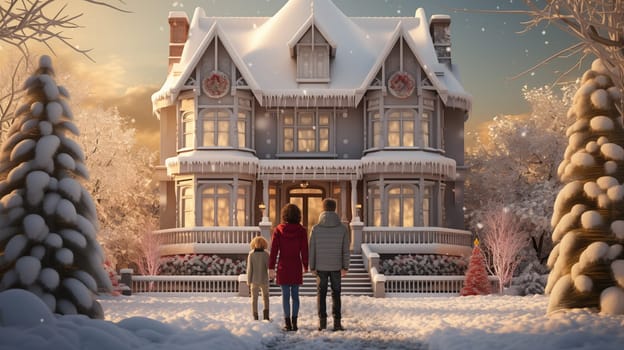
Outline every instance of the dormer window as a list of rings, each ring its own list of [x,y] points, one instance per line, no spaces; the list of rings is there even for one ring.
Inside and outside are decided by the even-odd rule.
[[[299,82],[330,82],[329,71],[329,44],[316,44],[318,43],[307,44],[301,43],[297,45],[297,76]]]
[[[330,82],[330,60],[335,54],[336,46],[314,23],[312,17],[294,36],[289,42],[291,56],[296,60],[297,66],[297,82],[302,83],[326,83]]]

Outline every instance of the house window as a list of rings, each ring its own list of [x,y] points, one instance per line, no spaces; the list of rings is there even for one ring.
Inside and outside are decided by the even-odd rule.
[[[195,132],[195,118],[193,112],[187,112],[182,115],[182,141],[181,148],[194,148]]]
[[[388,206],[388,226],[399,226],[403,227],[415,226],[416,211],[417,211],[415,194],[417,192],[414,185],[398,185],[389,188],[387,192]]]
[[[250,132],[251,125],[250,123],[251,119],[253,104],[251,97],[239,96],[237,102],[238,100],[237,117],[236,123],[237,137],[237,144],[239,148],[251,148],[251,130]]]
[[[329,44],[311,43],[301,43],[297,45],[297,80],[301,82],[327,82],[330,80],[329,73]]]
[[[245,226],[249,220],[249,196],[250,188],[249,184],[240,181],[235,191],[234,184],[228,183],[205,183],[200,185],[201,197],[201,221],[203,226]]]
[[[191,148],[195,147],[195,107],[194,98],[185,98],[180,100],[179,105],[179,112],[181,126],[180,145],[181,148]]]
[[[186,186],[181,188],[180,193],[181,204],[180,205],[181,219],[182,221],[180,227],[192,227],[196,226],[194,218],[195,209],[193,192],[193,188],[190,186]]]
[[[372,226],[393,226],[398,227],[429,226],[431,222],[433,213],[431,211],[431,190],[433,187],[433,183],[425,182],[421,192],[419,185],[412,183],[392,183],[382,186],[379,182],[373,181],[368,186],[370,209],[369,213]],[[384,195],[382,199],[382,189]]]
[[[387,145],[391,147],[411,147],[415,146],[415,111],[411,109],[406,109],[404,110],[392,110],[388,113],[387,138],[388,141]]]
[[[333,116],[333,112],[328,110],[303,110],[294,112],[294,115],[292,111],[284,113],[282,119],[282,151],[288,153],[292,152],[297,153],[325,153],[330,151],[330,126]]]
[[[230,139],[230,122],[231,114],[229,110],[223,109],[211,109],[209,110],[204,110],[201,115],[202,139],[201,146],[206,147],[220,147],[231,146]]]
[[[239,111],[237,121],[237,132],[238,148],[244,148],[248,147],[247,138],[249,121],[251,113],[250,111]]]
[[[392,109],[386,112],[386,118],[385,125],[378,108],[369,108],[368,113],[369,124],[371,135],[369,142],[369,147],[377,148],[388,147],[429,147],[431,143],[431,122],[432,111],[426,108],[422,113],[418,113],[416,109]]]
[[[425,110],[422,114],[421,112],[420,121],[421,146],[424,147],[429,147],[430,145],[430,133],[431,117],[431,113]]]

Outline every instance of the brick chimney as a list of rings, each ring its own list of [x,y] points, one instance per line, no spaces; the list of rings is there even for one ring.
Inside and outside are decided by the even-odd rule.
[[[450,68],[451,62],[451,37],[450,30],[451,18],[447,15],[433,15],[430,20],[429,28],[439,62],[447,64]]]
[[[188,37],[189,21],[187,14],[184,12],[174,11],[169,13],[168,19],[170,30],[169,57],[168,72],[170,72],[174,63],[180,62],[181,57],[184,45]]]

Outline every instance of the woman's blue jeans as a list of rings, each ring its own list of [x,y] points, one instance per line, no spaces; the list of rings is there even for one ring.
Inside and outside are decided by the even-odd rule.
[[[282,304],[285,318],[298,317],[298,313],[300,304],[299,295],[299,285],[281,285],[282,295]],[[291,310],[291,305],[290,301],[292,298],[292,313]]]

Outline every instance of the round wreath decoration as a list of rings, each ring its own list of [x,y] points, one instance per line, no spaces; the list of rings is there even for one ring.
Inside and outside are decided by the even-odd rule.
[[[225,73],[218,71],[213,71],[210,75],[203,80],[202,85],[203,91],[208,97],[213,98],[220,98],[224,96],[228,93],[230,86],[230,82],[228,77]]]
[[[412,75],[406,72],[398,71],[389,76],[388,83],[389,92],[394,96],[398,98],[406,98],[410,96],[413,92],[415,88],[415,80]]]

